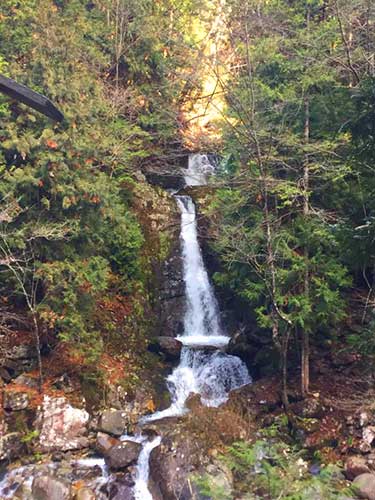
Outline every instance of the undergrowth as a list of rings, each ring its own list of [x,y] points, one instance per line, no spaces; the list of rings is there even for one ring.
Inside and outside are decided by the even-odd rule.
[[[308,462],[306,451],[284,441],[276,425],[260,432],[256,440],[251,443],[244,441],[238,441],[227,447],[225,453],[219,458],[223,465],[231,471],[232,477],[232,490],[225,486],[213,476],[207,474],[196,481],[201,494],[215,500],[227,500],[239,497],[248,500],[321,500],[342,500],[347,496],[353,497],[353,491],[349,487],[337,465],[312,464]]]

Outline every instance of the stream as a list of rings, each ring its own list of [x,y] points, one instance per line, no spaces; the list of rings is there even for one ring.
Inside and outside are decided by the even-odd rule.
[[[139,425],[169,417],[184,415],[188,411],[186,404],[188,397],[194,393],[200,395],[202,403],[207,406],[217,407],[227,401],[229,392],[251,382],[246,366],[238,357],[226,354],[225,349],[230,339],[221,325],[219,307],[205,267],[199,243],[195,205],[191,197],[175,195],[176,202],[181,214],[181,229],[180,236],[183,264],[183,274],[185,287],[186,307],[184,319],[184,332],[178,339],[183,345],[179,364],[167,378],[167,386],[171,396],[171,404],[167,409],[148,415],[140,420]],[[160,444],[162,437],[149,438],[139,434],[134,436],[123,435],[121,440],[139,442],[142,446],[135,472],[134,496],[136,500],[152,500],[152,495],[148,489],[149,467],[149,460],[152,450]],[[206,155],[193,154],[189,158],[189,166],[185,176],[186,185],[191,186],[206,185],[208,177],[215,172]],[[95,467],[98,472],[89,485],[96,493],[98,499],[106,498],[103,493],[103,486],[112,479],[103,459],[83,459],[70,464],[74,467],[91,469]],[[15,487],[19,485],[22,478],[30,482],[35,475],[36,466],[31,465],[12,470],[0,482],[0,499],[12,498]],[[58,465],[52,462],[43,466],[45,470],[54,470]]]

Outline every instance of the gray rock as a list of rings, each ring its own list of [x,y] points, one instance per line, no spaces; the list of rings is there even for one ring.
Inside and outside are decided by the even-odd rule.
[[[109,385],[108,388],[108,392],[106,396],[106,406],[111,408],[118,409],[122,410],[128,401],[128,396],[127,392],[123,387],[119,385],[115,386]]]
[[[86,437],[89,415],[85,410],[72,407],[65,398],[52,398],[48,396],[44,396],[42,407],[38,412],[35,427],[40,431],[39,438],[39,447],[41,451],[45,452],[74,450],[88,447],[89,443],[88,438]]]
[[[0,461],[5,460],[11,461],[20,456],[22,452],[23,448],[23,444],[21,440],[22,434],[17,432],[13,432],[0,437]]]
[[[5,391],[4,394],[4,398],[3,405],[4,409],[12,411],[18,411],[23,410],[27,408],[29,404],[29,398],[28,394],[23,392]]]
[[[107,433],[117,436],[121,436],[127,428],[129,424],[129,418],[126,412],[121,410],[108,409],[103,412],[100,419],[99,424],[99,429]]]
[[[8,370],[4,367],[2,367],[4,366],[0,367],[0,378],[7,383],[8,383],[12,380],[12,376]]]
[[[23,373],[16,378],[14,379],[14,383],[19,385],[23,385],[29,387],[33,389],[37,389],[38,387],[38,380],[35,378],[30,376],[30,375]]]
[[[70,500],[71,496],[71,488],[69,484],[61,480],[59,480],[51,476],[39,476],[34,479],[32,486],[33,500]]]
[[[100,432],[97,435],[96,440],[95,447],[98,452],[103,455],[106,455],[110,449],[114,446],[121,443],[120,442],[119,440],[107,434]]]
[[[364,427],[368,425],[370,422],[370,415],[366,412],[364,411],[360,413],[358,418],[359,424],[360,427]]]
[[[195,491],[194,482],[191,477],[196,471],[195,464],[202,463],[203,459],[201,454],[202,448],[199,442],[193,439],[190,434],[181,433],[175,426],[170,424],[170,422],[166,422],[163,428],[163,440],[160,446],[153,449],[150,458],[150,478],[155,487],[160,492],[162,500],[169,500],[198,498],[191,495],[190,492]],[[162,423],[158,422],[159,428]]]
[[[130,474],[126,474],[124,477],[118,478],[113,482],[111,484],[109,490],[109,500],[135,500],[133,486],[134,488],[134,482]]]
[[[21,344],[23,345],[14,346],[6,352],[6,358],[11,359],[19,360],[20,359],[30,359],[35,358],[37,357],[37,353],[35,347],[31,345]]]
[[[363,441],[369,445],[372,445],[375,439],[375,427],[373,426],[368,426],[363,429],[362,438],[363,436]]]
[[[365,473],[358,476],[354,479],[353,483],[358,493],[358,497],[369,500],[375,500],[375,474]]]
[[[110,469],[114,470],[118,470],[123,469],[133,464],[135,464],[138,458],[142,448],[142,446],[138,443],[127,441],[116,445],[111,448],[107,453],[105,458],[106,462]]]
[[[293,405],[293,412],[297,415],[303,418],[320,418],[323,413],[323,408],[321,403],[318,398],[309,398],[294,404]]]
[[[371,472],[364,458],[360,456],[351,456],[346,460],[345,467],[345,475],[349,480],[353,480],[358,476],[362,474]]]
[[[182,347],[182,343],[173,337],[161,336],[156,338],[156,343],[159,350],[164,354],[165,354],[167,359],[172,361],[174,360],[178,360],[180,357]]]

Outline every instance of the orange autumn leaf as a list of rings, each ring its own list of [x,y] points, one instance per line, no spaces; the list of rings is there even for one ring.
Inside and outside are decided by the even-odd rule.
[[[154,401],[151,399],[147,402],[146,407],[149,411],[153,413],[154,411],[155,413],[156,407]]]
[[[55,149],[59,146],[58,145],[54,140],[48,139],[46,141],[46,145],[51,149]]]

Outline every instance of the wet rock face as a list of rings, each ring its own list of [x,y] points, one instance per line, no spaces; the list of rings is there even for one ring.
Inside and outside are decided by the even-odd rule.
[[[40,432],[39,437],[39,449],[44,452],[76,450],[87,447],[89,443],[86,435],[89,418],[89,414],[83,409],[74,408],[67,402],[65,398],[52,398],[45,395],[42,406],[38,413],[35,426]]]
[[[253,378],[257,379],[275,374],[279,369],[279,356],[272,342],[272,339],[266,336],[265,334],[255,331],[242,330],[233,336],[229,343],[227,353],[237,356],[245,362]]]
[[[105,459],[107,464],[111,470],[119,470],[124,469],[129,466],[136,463],[140,453],[143,447],[138,443],[125,441],[115,445],[108,450]]]
[[[183,265],[179,240],[176,234],[170,255],[161,268],[161,274],[159,278],[159,300],[160,308],[159,315],[158,330],[162,336],[175,337],[183,333],[183,320],[185,309],[185,294],[183,276]],[[180,222],[179,219],[176,219],[177,228]]]
[[[164,171],[151,172],[151,171],[145,173],[146,178],[149,183],[154,185],[159,186],[165,189],[171,189],[178,190],[184,188],[185,182],[182,170],[179,171],[174,167],[168,169],[164,169]]]
[[[175,361],[179,360],[181,352],[182,347],[182,343],[173,337],[161,336],[155,339],[155,343],[152,346],[154,350],[159,353],[162,353],[165,357],[167,361]]]
[[[22,453],[23,449],[23,445],[21,440],[22,436],[19,432],[14,432],[4,435],[0,435],[0,461],[5,460],[10,461],[15,459],[19,457]]]
[[[18,346],[14,346],[4,350],[1,354],[0,363],[0,376],[5,382],[9,382],[14,378],[26,371],[32,370],[36,364],[37,354],[35,348],[30,345],[20,345]]]
[[[122,410],[107,409],[103,412],[100,419],[99,424],[99,429],[104,432],[111,434],[115,436],[121,436],[125,431],[130,422],[129,421],[128,413]]]
[[[133,490],[134,482],[130,474],[125,474],[125,476],[119,477],[113,482],[111,484],[109,488],[109,500],[133,500],[135,499]]]
[[[33,500],[70,500],[71,496],[71,489],[69,484],[61,480],[59,480],[51,476],[40,476],[35,478],[32,486]]]
[[[199,497],[191,495],[197,493],[191,477],[196,470],[196,466],[203,460],[200,456],[199,443],[193,441],[187,436],[180,435],[178,431],[173,430],[169,436],[163,438],[162,444],[152,451],[150,459],[150,478],[155,487],[161,494],[162,500],[186,500]]]
[[[29,397],[27,393],[22,392],[4,391],[4,399],[3,406],[5,410],[14,411],[18,411],[23,410],[27,408],[29,404]]]

